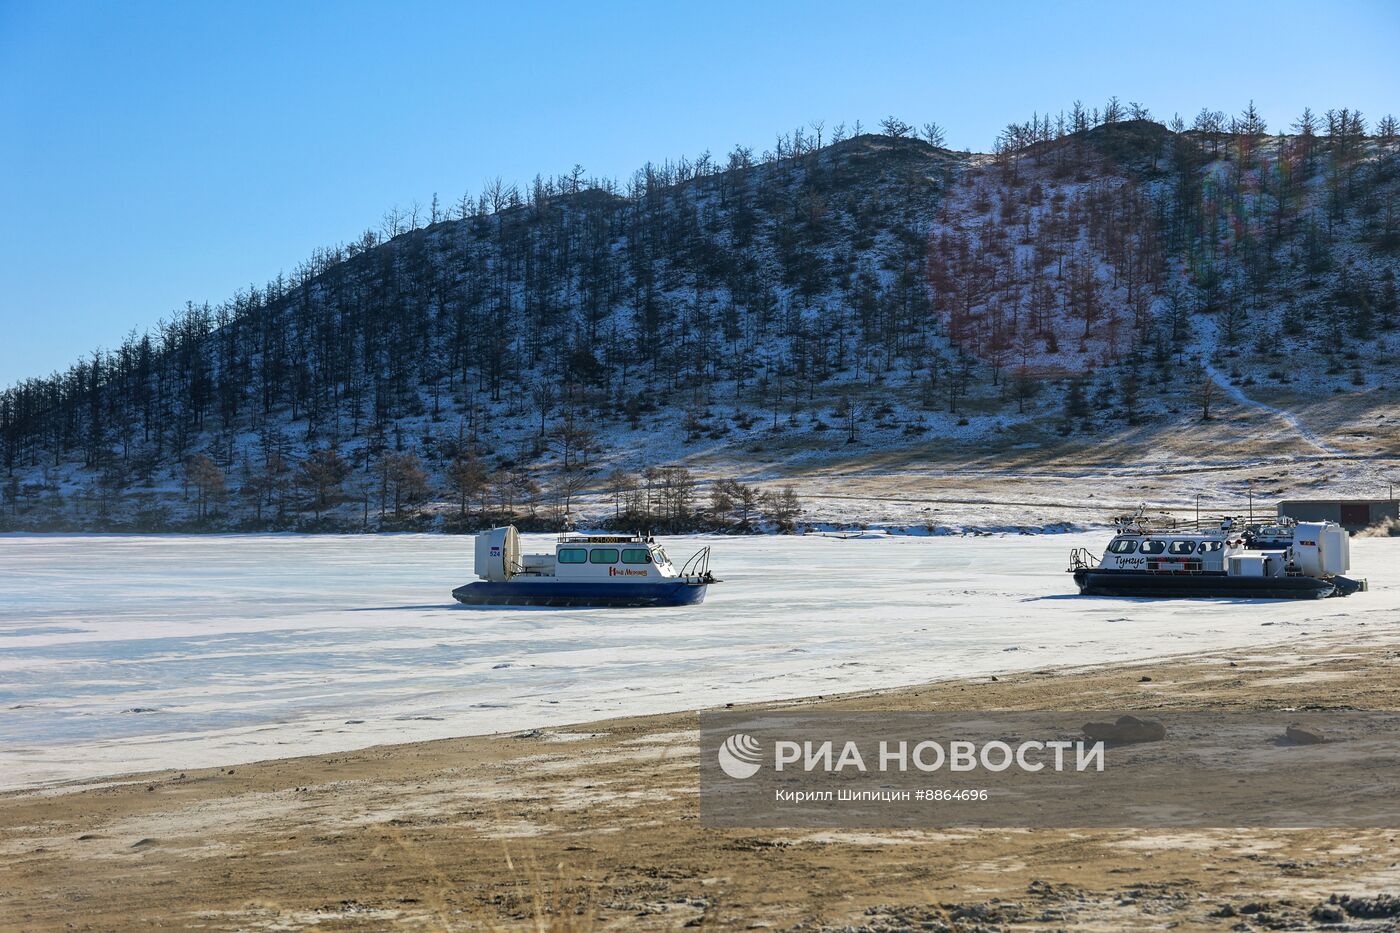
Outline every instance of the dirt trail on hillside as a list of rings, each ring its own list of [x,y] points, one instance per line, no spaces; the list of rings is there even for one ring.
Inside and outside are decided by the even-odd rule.
[[[1230,398],[1239,404],[1261,410],[1273,415],[1285,422],[1299,438],[1322,453],[1331,456],[1338,456],[1343,453],[1329,444],[1303,424],[1295,413],[1275,407],[1251,398],[1238,386],[1234,385],[1229,379],[1212,365],[1207,363],[1205,369],[1210,376]]]
[[[0,928],[144,929],[153,926],[226,930],[672,929],[682,927],[893,930],[1088,929],[1252,929],[1307,926],[1333,893],[1369,897],[1400,886],[1400,847],[1395,830],[1041,830],[851,831],[709,830],[698,825],[695,714],[671,714],[595,723],[559,730],[431,742],[201,771],[175,772],[0,796]],[[1397,707],[1400,685],[1393,676],[1400,645],[1333,642],[1083,671],[1044,672],[778,704],[799,709],[1004,709]],[[1391,902],[1367,900],[1380,918],[1351,921],[1350,929],[1380,928]]]

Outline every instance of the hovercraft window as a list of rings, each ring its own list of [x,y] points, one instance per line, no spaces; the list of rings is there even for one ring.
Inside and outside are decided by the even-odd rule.
[[[558,563],[567,564],[581,564],[587,562],[587,550],[583,548],[560,548],[557,553]]]
[[[638,548],[624,549],[621,553],[621,559],[624,564],[645,564],[650,563],[650,554],[646,549]]]
[[[619,553],[617,549],[611,548],[593,548],[589,554],[589,562],[593,564],[612,564],[618,561]]]
[[[1111,543],[1109,549],[1112,553],[1119,554],[1129,554],[1134,552],[1137,548],[1137,541],[1133,539],[1121,539]]]
[[[1176,555],[1188,555],[1196,552],[1196,542],[1187,540],[1173,540],[1169,547],[1169,553]]]
[[[1144,554],[1152,555],[1164,553],[1168,544],[1164,541],[1158,540],[1144,540],[1141,545],[1140,552]]]
[[[1222,550],[1223,542],[1216,540],[1202,542],[1199,549],[1201,553],[1214,552]]]

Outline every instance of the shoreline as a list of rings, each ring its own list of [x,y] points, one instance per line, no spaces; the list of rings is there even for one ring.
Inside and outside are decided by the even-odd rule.
[[[885,522],[825,522],[801,523],[793,530],[787,531],[774,528],[720,529],[700,526],[655,534],[661,537],[712,537],[722,539],[765,537],[799,537],[827,535],[879,535],[903,537],[948,537],[1003,534],[1057,535],[1111,529],[1113,524],[1106,522],[1076,522],[1065,520],[1026,525],[946,526],[897,525]],[[450,530],[438,528],[413,529],[269,530],[250,529],[74,530],[42,530],[18,529],[0,530],[0,538],[83,537],[124,537],[141,538],[187,536],[210,537],[379,537],[424,535],[448,538],[469,538],[490,530],[492,525],[464,530]],[[570,533],[618,534],[620,530],[585,525]],[[558,529],[519,529],[522,535],[557,535]]]
[[[789,527],[794,516],[811,525],[876,526],[917,523],[927,517],[959,530],[979,526],[986,510],[1002,513],[992,525],[1094,524],[1147,502],[1163,512],[1185,516],[1195,511],[1199,493],[1203,514],[1244,514],[1252,491],[1260,500],[1327,496],[1379,496],[1397,461],[1384,447],[1304,454],[1261,449],[1259,443],[1203,461],[1195,448],[1183,453],[1171,442],[1145,445],[1130,432],[1084,447],[965,444],[950,456],[922,444],[831,449],[822,455],[753,460],[700,455],[683,459],[699,498],[676,524],[662,512],[635,519],[666,533],[746,533],[734,515],[707,507],[705,497],[718,479],[736,479],[762,494],[793,488],[801,510],[785,519],[760,507],[753,513],[769,525]],[[304,500],[268,515],[223,500],[206,516],[175,480],[135,490],[123,503],[104,502],[89,486],[92,477],[70,477],[62,484],[65,497],[84,509],[30,505],[0,516],[0,530],[91,534],[96,526],[118,533],[335,533],[418,532],[458,534],[509,521],[537,530],[555,530],[554,501],[546,495],[505,510],[471,509],[464,515],[443,488],[391,516],[345,491],[316,513]],[[572,511],[606,527],[617,515],[617,504],[599,480],[572,497]],[[1248,431],[1260,428],[1248,415],[1215,423]],[[1111,460],[1100,453],[1103,444],[1122,452]],[[1086,492],[1068,491],[1065,484],[1088,484]],[[1273,431],[1265,431],[1259,440],[1278,441]],[[618,463],[615,458],[602,460],[597,468]]]
[[[1395,830],[713,830],[697,826],[695,710],[593,721],[516,733],[436,740],[198,770],[167,771],[0,794],[0,860],[13,884],[0,898],[0,926],[46,928],[65,921],[122,930],[157,924],[225,929],[374,929],[394,922],[434,929],[600,929],[614,925],[663,930],[700,923],[738,929],[803,925],[805,929],[972,929],[992,925],[1133,929],[1170,923],[1227,930],[1247,918],[1306,925],[1332,894],[1373,897],[1400,884]],[[1320,636],[1299,642],[817,696],[734,708],[826,710],[973,709],[1274,709],[1306,706],[1400,708],[1400,688],[1391,675],[1400,635],[1377,628],[1362,637]]]

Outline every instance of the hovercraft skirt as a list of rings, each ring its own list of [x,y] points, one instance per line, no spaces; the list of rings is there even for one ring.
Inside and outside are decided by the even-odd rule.
[[[675,582],[628,584],[522,581],[513,580],[506,582],[475,582],[453,589],[453,597],[462,604],[477,606],[535,606],[561,608],[633,607],[665,607],[697,604],[703,601],[707,587],[705,583]]]
[[[1309,577],[1255,577],[1233,576],[1218,573],[1196,574],[1175,574],[1143,571],[1082,569],[1073,574],[1082,595],[1126,597],[1192,598],[1309,599],[1345,595],[1355,591],[1355,586],[1342,586],[1343,578],[1335,578],[1337,582]]]

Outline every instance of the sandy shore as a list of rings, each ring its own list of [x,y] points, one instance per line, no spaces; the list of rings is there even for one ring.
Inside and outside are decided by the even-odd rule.
[[[692,713],[628,718],[542,732],[436,741],[182,773],[164,773],[0,795],[0,928],[277,930],[466,929],[666,929],[685,926],[882,930],[1099,929],[1283,929],[1341,919],[1332,929],[1394,929],[1400,906],[1380,896],[1400,890],[1400,832],[1393,830],[1196,830],[718,831],[697,825],[696,716]],[[1394,674],[1400,643],[1320,641],[1085,671],[1049,671],[771,704],[767,708],[886,709],[1163,709],[1396,708],[1400,693]]]

